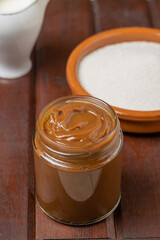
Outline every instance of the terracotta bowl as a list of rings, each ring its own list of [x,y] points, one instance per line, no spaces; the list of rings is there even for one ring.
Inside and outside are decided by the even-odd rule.
[[[116,43],[134,41],[149,41],[156,42],[160,43],[160,30],[157,29],[147,28],[129,27],[131,28],[122,28],[106,31],[92,36],[82,42],[74,49],[69,58],[67,63],[66,70],[67,80],[70,87],[74,95],[90,95],[81,85],[77,77],[77,69],[81,60],[88,54],[94,50],[107,45]],[[136,111],[128,110],[112,106],[118,115],[121,123],[122,130],[128,132],[143,133],[160,132],[160,110],[156,111]]]

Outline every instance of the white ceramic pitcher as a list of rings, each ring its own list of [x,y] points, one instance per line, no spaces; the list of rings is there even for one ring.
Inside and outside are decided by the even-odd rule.
[[[30,58],[32,50],[39,34],[43,21],[45,11],[49,0],[34,0],[31,4],[24,9],[20,11],[12,13],[0,13],[0,77],[9,79],[21,77],[22,76],[29,72],[32,66],[32,63]]]

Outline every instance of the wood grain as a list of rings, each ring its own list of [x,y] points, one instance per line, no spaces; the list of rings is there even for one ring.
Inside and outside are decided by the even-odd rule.
[[[51,0],[48,7],[43,27],[37,46],[37,74],[36,81],[37,79],[36,90],[36,111],[38,115],[41,109],[49,102],[55,99],[55,98],[71,94],[70,90],[65,77],[65,68],[67,59],[72,50],[78,43],[92,34],[93,34],[93,30],[92,17],[90,13],[90,5],[88,0],[59,0],[58,2],[55,0]]]
[[[138,136],[130,135],[125,135],[124,142],[124,153],[122,170],[122,196],[121,205],[120,222],[117,218],[116,225],[117,238],[125,238],[160,237],[160,186],[160,173],[159,175],[160,167],[159,155],[160,149],[160,133],[155,135]]]
[[[0,141],[0,217],[0,239],[4,240],[15,239],[33,239],[34,235],[34,196],[33,191],[34,187],[33,182],[33,162],[31,140],[31,133],[33,130],[34,118],[32,93],[31,89],[33,85],[33,70],[32,73],[20,79],[14,80],[8,80],[0,79],[0,134],[1,132]],[[33,115],[29,114],[33,113]]]
[[[147,1],[148,8],[149,12],[152,25],[154,28],[160,28],[160,1],[158,0],[153,0],[151,1]]]
[[[150,14],[148,10],[148,7],[145,0],[120,0],[122,1],[116,0],[96,0],[98,1],[99,15],[100,21],[101,31],[108,29],[115,28],[123,27],[136,26],[141,26],[146,27],[150,26],[151,23]]]

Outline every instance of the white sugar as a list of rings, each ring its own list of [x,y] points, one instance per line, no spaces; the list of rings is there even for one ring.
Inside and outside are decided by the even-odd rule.
[[[127,42],[106,46],[91,53],[84,57],[79,66],[77,74],[80,82],[83,87],[89,94],[102,99],[113,106],[133,110],[140,110],[144,111],[151,110],[160,110],[160,44],[158,43],[138,41],[139,42]]]

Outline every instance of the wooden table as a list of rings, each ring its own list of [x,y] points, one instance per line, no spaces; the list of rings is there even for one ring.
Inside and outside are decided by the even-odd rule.
[[[81,41],[94,33],[113,28],[131,26],[160,27],[160,0],[95,0],[91,1],[87,0],[51,0],[47,10],[44,23],[43,28],[33,54],[33,60],[34,64],[31,72],[26,76],[20,79],[10,80],[0,79],[0,240],[63,239],[151,239],[160,239],[160,134],[141,135],[127,134],[124,135],[124,147],[122,177],[122,199],[117,211],[104,221],[89,227],[69,227],[56,222],[47,217],[40,209],[35,200],[35,189],[34,170],[32,146],[32,135],[37,117],[44,105],[50,101],[58,97],[71,94],[65,76],[65,67],[68,56],[74,47]]]

